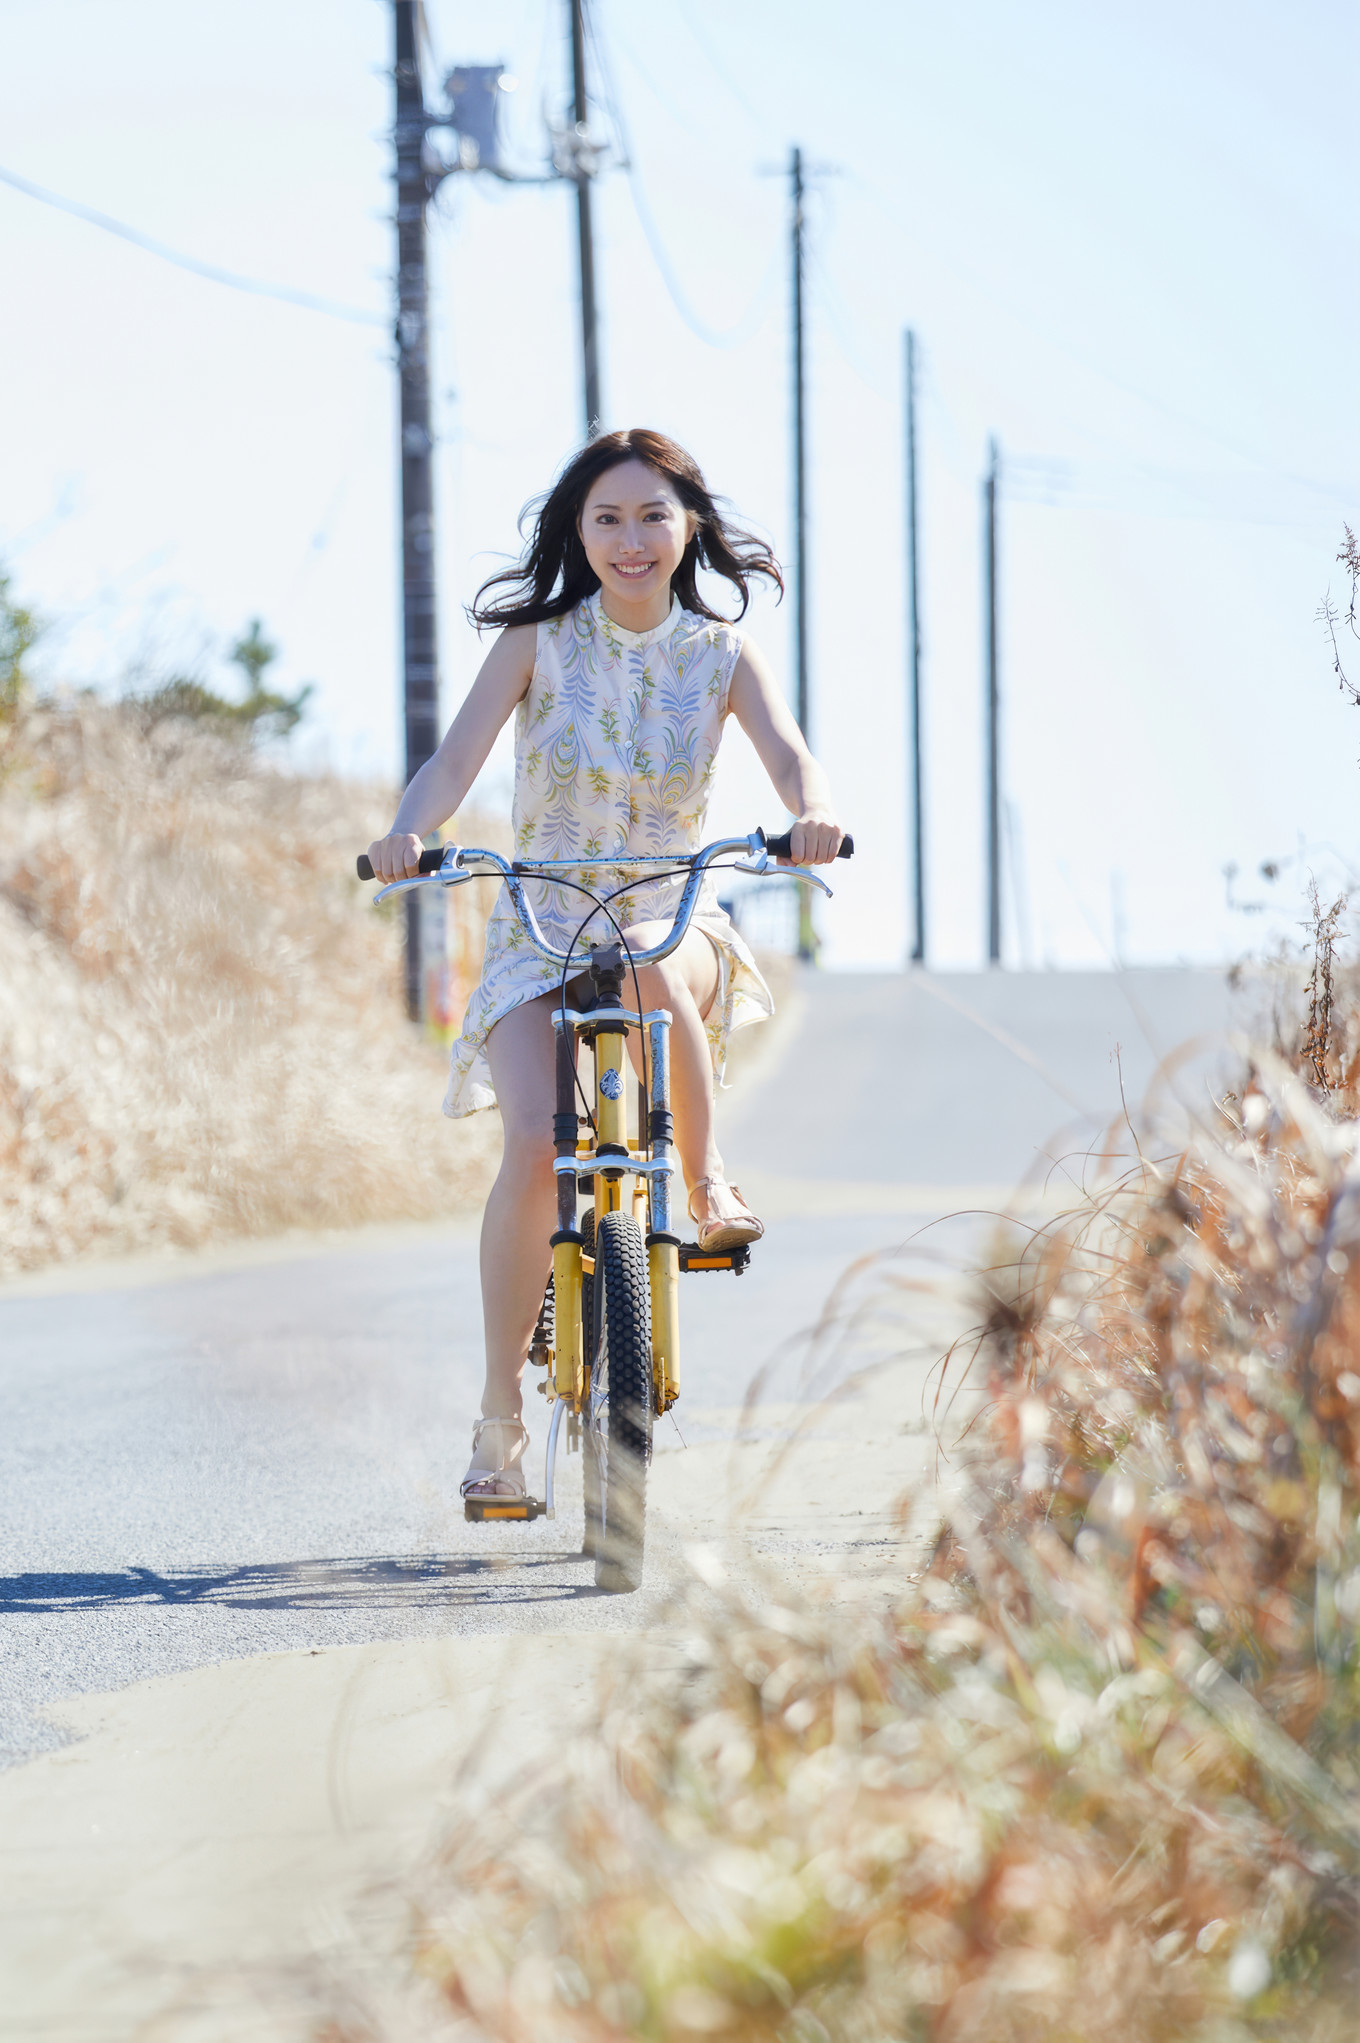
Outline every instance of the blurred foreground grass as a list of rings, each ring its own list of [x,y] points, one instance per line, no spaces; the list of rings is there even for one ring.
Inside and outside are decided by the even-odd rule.
[[[408,1884],[409,1930],[396,1959],[372,1951],[312,2027],[328,2043],[444,2037],[514,2043],[779,2039],[779,2043],[1340,2043],[1357,2033],[1360,1897],[1360,1167],[1355,1016],[1331,970],[1294,1042],[1244,1057],[1243,1077],[1169,1147],[1142,1130],[1141,1152],[1060,1222],[1003,1234],[979,1286],[973,1370],[975,1417],[942,1471],[933,1551],[903,1544],[896,1583],[878,1609],[699,1558],[691,1602],[671,1614],[686,1651],[678,1671],[622,1664],[590,1733],[496,1804],[456,1802],[444,1845]]]
[[[16,699],[0,725],[0,1274],[86,1254],[201,1245],[222,1237],[440,1215],[481,1200],[500,1138],[494,1115],[452,1124],[439,1113],[447,1057],[405,1022],[399,980],[399,924],[391,913],[373,914],[352,862],[389,817],[390,790],[272,769],[240,735],[197,720],[80,696],[61,706]]]

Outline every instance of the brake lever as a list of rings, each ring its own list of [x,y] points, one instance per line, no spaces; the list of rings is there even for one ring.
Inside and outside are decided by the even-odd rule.
[[[451,887],[469,882],[475,876],[472,872],[441,867],[437,872],[409,877],[386,885],[373,896],[371,905],[376,906],[387,897],[418,887],[434,886]]]
[[[776,865],[775,870],[779,873],[804,881],[820,889],[827,898],[834,898],[833,891],[819,876],[808,870],[797,866]]]
[[[762,850],[758,863],[733,862],[732,870],[755,876],[761,876],[774,873],[804,881],[818,888],[829,898],[835,898],[831,887],[817,875],[806,869],[795,865],[772,864],[767,851]]]

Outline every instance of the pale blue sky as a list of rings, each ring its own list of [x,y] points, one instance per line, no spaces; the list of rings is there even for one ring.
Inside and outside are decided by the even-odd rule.
[[[661,425],[690,444],[716,486],[784,546],[789,532],[786,217],[781,167],[794,140],[828,169],[814,196],[811,318],[815,734],[862,850],[826,922],[834,961],[896,963],[905,945],[900,347],[905,322],[920,333],[932,957],[976,963],[983,945],[977,484],[992,431],[1007,462],[1002,550],[1006,786],[1013,821],[1008,956],[1099,963],[1116,941],[1133,960],[1230,955],[1297,918],[1297,863],[1256,918],[1229,910],[1221,868],[1302,854],[1323,879],[1360,859],[1360,720],[1334,692],[1314,617],[1345,517],[1360,516],[1353,78],[1360,39],[1353,6],[980,4],[969,7],[595,0],[602,40],[656,233],[696,323],[737,343],[710,347],[675,309],[619,170],[598,188],[608,420]],[[207,654],[256,612],[284,647],[284,679],[318,682],[310,751],[344,768],[391,768],[398,740],[391,377],[385,333],[224,290],[1,187],[0,545],[24,595],[69,621],[48,650],[51,670],[112,679],[127,662]],[[389,266],[388,9],[380,0],[235,0],[231,8],[144,0],[0,0],[0,164],[211,262],[385,313]],[[514,515],[574,443],[579,403],[569,197],[454,180],[431,237],[437,313],[445,702],[455,708],[478,654],[457,607],[514,537]],[[511,134],[526,168],[541,156],[543,106],[558,114],[566,85],[561,0],[434,1],[431,39],[444,62],[506,60],[519,78]],[[774,820],[778,809],[739,744],[727,763],[715,821]],[[760,604],[752,629],[787,674],[791,615]]]

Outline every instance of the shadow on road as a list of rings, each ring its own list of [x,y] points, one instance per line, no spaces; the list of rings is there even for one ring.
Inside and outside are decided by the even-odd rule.
[[[29,1573],[0,1578],[0,1614],[72,1612],[140,1604],[194,1606],[212,1605],[256,1610],[444,1606],[493,1598],[496,1603],[566,1601],[599,1596],[593,1583],[574,1584],[560,1580],[564,1566],[584,1559],[578,1551],[533,1557],[405,1556],[334,1558],[230,1568],[190,1568],[168,1574],[136,1567],[121,1571]],[[545,1569],[555,1577],[548,1583],[537,1578]]]

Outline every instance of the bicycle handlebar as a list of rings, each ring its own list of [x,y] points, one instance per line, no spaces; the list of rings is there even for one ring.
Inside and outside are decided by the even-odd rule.
[[[776,858],[791,858],[792,831],[774,836],[764,835],[764,848],[769,855]],[[423,876],[434,874],[440,870],[444,857],[443,848],[422,850],[419,863],[419,874]],[[362,881],[371,881],[377,876],[367,854],[360,854],[356,861],[357,876]],[[846,835],[836,855],[844,860],[854,855],[854,841],[852,836]]]
[[[556,870],[638,870],[654,864],[672,871],[690,868],[668,934],[657,946],[631,956],[633,967],[660,961],[677,949],[689,929],[709,867],[719,858],[736,853],[762,861],[759,865],[736,869],[759,873],[768,870],[769,854],[786,857],[792,833],[770,840],[760,828],[749,835],[715,841],[696,852],[656,858],[582,859],[555,861],[508,861],[496,852],[481,848],[450,846],[420,853],[420,874],[387,884],[375,900],[424,884],[458,885],[480,874],[500,874],[521,927],[541,957],[565,968],[575,962],[575,940],[570,953],[547,941],[523,889],[526,877],[551,882]],[[789,873],[830,893],[824,882],[802,867],[790,866]],[[362,855],[355,863],[360,879],[375,876],[369,859]],[[853,840],[846,837],[837,856],[848,857],[853,854]]]

